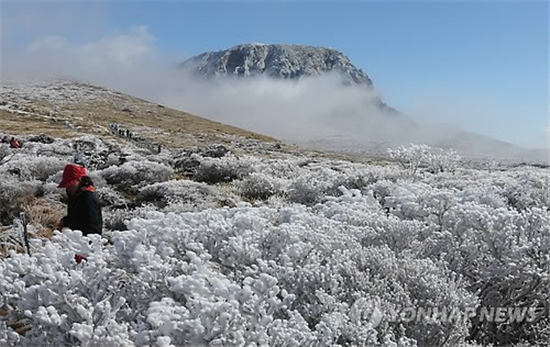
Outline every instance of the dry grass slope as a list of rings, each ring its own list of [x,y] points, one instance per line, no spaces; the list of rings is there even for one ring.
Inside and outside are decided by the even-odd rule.
[[[173,109],[122,94],[118,100],[95,100],[90,102],[72,103],[55,107],[44,100],[31,100],[33,106],[22,112],[0,109],[0,121],[3,132],[22,135],[42,133],[55,137],[67,138],[82,134],[93,134],[105,138],[113,137],[109,129],[109,124],[118,123],[131,130],[150,141],[170,147],[184,147],[208,143],[224,143],[234,136],[270,142],[277,142],[273,138],[210,120],[181,111]],[[51,109],[56,109],[55,116],[51,115]]]

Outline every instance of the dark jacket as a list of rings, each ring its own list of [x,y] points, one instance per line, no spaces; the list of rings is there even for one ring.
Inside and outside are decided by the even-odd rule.
[[[80,189],[74,196],[69,198],[68,207],[68,214],[63,220],[64,225],[74,230],[81,230],[84,236],[93,233],[98,234],[102,234],[102,220],[101,205],[94,188],[92,187],[86,187]]]

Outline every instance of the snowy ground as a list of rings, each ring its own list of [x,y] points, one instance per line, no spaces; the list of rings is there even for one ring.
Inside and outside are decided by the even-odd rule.
[[[4,258],[0,262],[0,345],[131,345],[292,346],[343,345],[426,346],[546,344],[550,338],[549,298],[550,286],[550,206],[548,169],[528,166],[502,166],[495,162],[478,166],[457,161],[455,156],[420,146],[393,151],[393,160],[376,165],[279,150],[273,144],[239,138],[230,146],[204,146],[177,150],[165,148],[159,155],[130,142],[103,141],[91,135],[78,138],[56,139],[48,145],[25,136],[22,150],[0,149],[0,201]],[[78,230],[50,231],[63,212],[65,197],[56,187],[64,164],[75,159],[88,165],[104,206],[105,235],[83,238]],[[22,209],[30,216],[30,257],[19,242],[22,228],[18,216]],[[505,313],[482,317],[484,308],[527,308],[525,316],[512,321]],[[431,318],[418,314],[420,308],[436,309],[453,314]],[[73,258],[77,252],[88,258],[78,265]]]

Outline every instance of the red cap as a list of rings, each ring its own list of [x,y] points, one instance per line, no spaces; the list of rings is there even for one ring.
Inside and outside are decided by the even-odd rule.
[[[81,178],[86,175],[86,170],[84,167],[74,164],[69,164],[65,166],[63,173],[62,182],[58,186],[58,188],[65,188],[70,187],[78,183]]]

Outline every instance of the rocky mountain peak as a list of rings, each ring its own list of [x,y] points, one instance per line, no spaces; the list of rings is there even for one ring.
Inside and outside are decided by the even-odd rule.
[[[221,76],[228,76],[243,77],[259,75],[264,75],[275,78],[294,79],[319,75],[330,72],[339,72],[343,77],[346,83],[371,86],[372,82],[366,73],[352,64],[349,58],[339,51],[330,48],[288,44],[268,44],[254,43],[252,44],[241,44],[228,49],[214,52],[206,52],[185,61],[182,66],[189,69],[198,74],[206,77]]]

